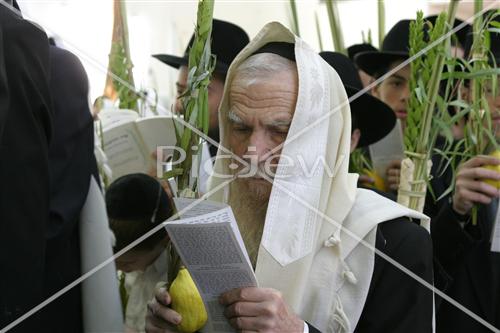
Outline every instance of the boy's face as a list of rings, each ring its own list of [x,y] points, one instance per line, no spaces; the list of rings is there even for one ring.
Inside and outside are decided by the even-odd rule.
[[[388,77],[379,84],[372,88],[372,94],[391,107],[398,119],[400,119],[402,126],[404,129],[406,120],[408,103],[410,95],[409,85],[410,75],[411,73],[409,64],[402,68]],[[388,69],[391,70],[403,62],[403,60],[392,63]]]
[[[116,258],[116,263],[117,269],[127,273],[135,271],[145,271],[160,255],[165,249],[163,246],[158,246],[154,249],[149,251],[137,250],[131,250]]]
[[[485,82],[484,91],[484,95],[488,104],[489,109],[491,114],[491,127],[497,139],[500,138],[500,92],[498,88],[496,92],[493,91],[492,82],[488,80]],[[471,102],[472,96],[471,92],[470,87],[463,90],[465,96],[461,97]],[[500,81],[500,76],[496,79]],[[487,126],[486,120],[484,126]]]

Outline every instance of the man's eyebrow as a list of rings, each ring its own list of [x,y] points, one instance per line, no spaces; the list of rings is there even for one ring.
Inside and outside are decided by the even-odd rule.
[[[272,120],[266,123],[266,126],[271,127],[289,127],[291,124],[291,119],[275,119],[277,120]]]
[[[392,74],[389,78],[394,78],[399,79],[404,81],[408,81],[409,80],[404,77],[400,75],[396,74]]]
[[[228,118],[230,121],[231,122],[235,124],[242,124],[244,123],[242,119],[236,114],[231,110],[228,113]]]

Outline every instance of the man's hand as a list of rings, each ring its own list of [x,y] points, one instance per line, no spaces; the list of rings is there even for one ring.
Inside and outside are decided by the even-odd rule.
[[[145,329],[146,333],[173,333],[178,332],[176,329],[176,325],[180,324],[182,319],[180,315],[169,307],[171,301],[171,297],[165,288],[161,288],[156,291],[154,299],[148,303]]]
[[[225,293],[220,296],[220,303],[226,307],[224,314],[229,320],[231,325],[240,332],[265,332],[302,333],[304,329],[304,321],[290,311],[279,292],[273,289],[250,287],[244,288],[234,289]]]
[[[365,174],[359,174],[358,182],[358,186],[369,186],[374,184],[375,182],[375,180],[369,176]]]
[[[474,205],[478,203],[483,204],[489,204],[493,198],[499,197],[499,191],[494,187],[484,182],[484,179],[500,180],[500,173],[492,170],[481,168],[486,165],[500,165],[500,160],[489,156],[477,156],[464,163],[459,167],[455,182],[455,189],[453,197],[453,207],[454,211],[462,215],[468,214]]]
[[[392,191],[397,191],[399,187],[400,179],[401,165],[401,161],[399,160],[394,160],[389,164],[386,171],[387,181],[387,188],[391,190]]]

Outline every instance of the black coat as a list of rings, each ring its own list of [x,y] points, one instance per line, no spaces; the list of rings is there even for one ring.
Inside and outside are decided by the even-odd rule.
[[[50,213],[46,236],[47,243],[45,265],[45,294],[47,298],[81,276],[79,237],[79,217],[88,192],[91,174],[97,177],[97,169],[94,153],[94,137],[93,120],[90,112],[88,98],[89,89],[87,76],[81,62],[71,52],[50,45],[50,87],[54,108],[54,134],[49,149],[50,191]],[[80,332],[82,328],[80,284],[42,310],[44,329],[51,332]]]
[[[432,320],[433,302],[432,291],[381,257],[376,254],[373,273],[366,302],[362,314],[354,332],[383,333],[390,332],[419,333],[432,332]],[[376,248],[432,285],[433,275],[432,250],[430,234],[423,228],[405,218],[399,218],[379,224],[376,237]],[[310,326],[310,332],[314,333],[319,331]]]
[[[43,300],[42,286],[45,249],[45,234],[49,211],[49,189],[48,146],[51,133],[51,107],[48,78],[49,65],[48,42],[45,33],[13,13],[0,4],[0,242],[2,249],[0,253],[0,328],[5,326],[38,304]],[[35,332],[38,327],[33,318],[18,326],[18,330]]]
[[[500,329],[500,254],[490,252],[490,242],[492,227],[495,216],[492,205],[480,207],[478,213],[478,225],[472,226],[469,216],[460,216],[454,212],[449,195],[436,202],[429,197],[426,204],[425,212],[432,218],[431,229],[435,257],[439,266],[434,270],[443,272],[435,277],[436,287],[465,307],[496,327]],[[490,330],[448,302],[436,296],[437,311],[436,316],[437,332],[492,332]],[[437,172],[437,166],[440,162],[440,158],[434,157],[432,174],[433,174],[432,186],[437,198],[452,184],[452,173],[449,169],[443,174]],[[459,222],[465,222],[465,227],[461,226]]]

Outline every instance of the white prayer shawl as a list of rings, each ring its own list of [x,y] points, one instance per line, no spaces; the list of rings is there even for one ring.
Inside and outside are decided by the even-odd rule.
[[[279,23],[273,22],[266,25],[260,32],[236,58],[229,69],[219,115],[222,145],[228,148],[228,141],[225,135],[228,131],[229,89],[236,68],[245,60],[268,42],[285,42],[294,43],[299,85],[297,102],[293,120],[281,154],[288,156],[288,163],[278,165],[269,203],[256,268],[259,286],[274,288],[281,291],[287,303],[302,318],[323,332],[351,332],[355,329],[366,301],[374,266],[374,248],[378,223],[404,216],[420,219],[428,226],[427,217],[380,196],[369,190],[357,189],[357,175],[348,173],[351,129],[350,111],[346,93],[339,76],[319,55],[302,40]],[[231,174],[228,167],[230,160],[222,157],[215,162],[215,174]],[[209,190],[221,184],[225,179],[214,177],[209,181]],[[218,191],[212,196],[212,200],[224,201],[224,191]],[[295,141],[292,137],[307,128]],[[361,239],[368,243],[368,247],[360,243]],[[329,111],[331,116],[322,119]]]

